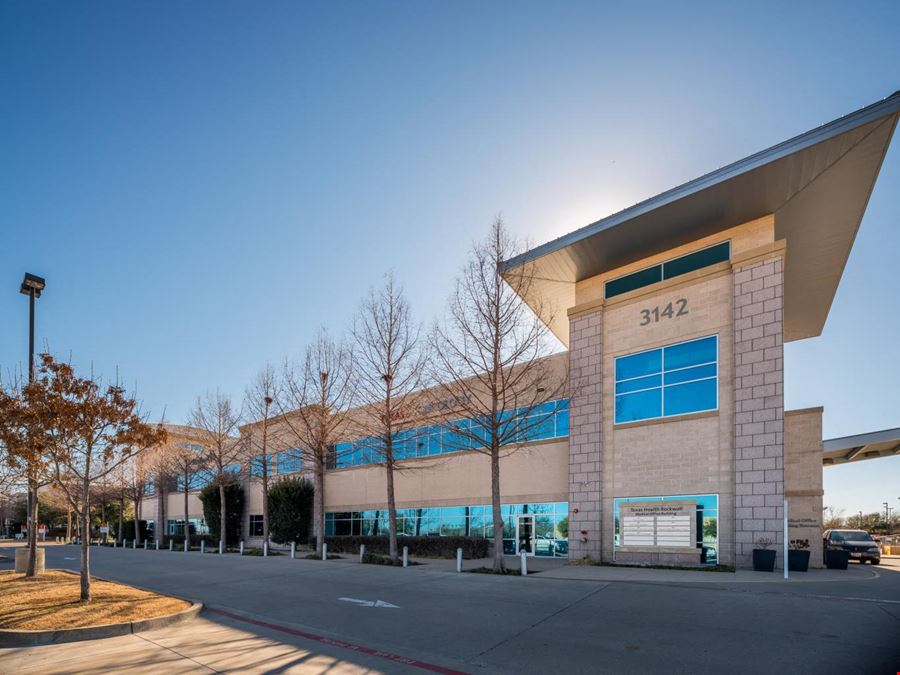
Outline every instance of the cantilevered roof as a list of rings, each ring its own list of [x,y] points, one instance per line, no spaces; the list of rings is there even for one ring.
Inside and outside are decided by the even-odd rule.
[[[900,90],[890,97],[663,193],[504,262],[504,271],[529,263],[534,266],[535,281],[532,296],[524,299],[542,316],[556,336],[568,346],[568,322],[565,310],[574,305],[576,282],[774,212],[777,239],[787,239],[787,262],[785,268],[785,340],[798,340],[820,334],[900,113]]]
[[[838,438],[823,441],[823,465],[834,465],[874,458],[900,455],[900,428],[885,430]]]

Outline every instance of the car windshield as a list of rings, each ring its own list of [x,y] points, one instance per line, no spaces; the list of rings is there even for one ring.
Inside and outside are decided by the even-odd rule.
[[[831,537],[832,541],[841,542],[868,541],[873,541],[867,532],[861,531],[843,531],[841,532],[832,532]]]

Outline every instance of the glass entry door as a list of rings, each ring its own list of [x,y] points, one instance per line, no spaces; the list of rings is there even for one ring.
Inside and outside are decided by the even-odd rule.
[[[530,556],[534,555],[534,515],[520,515],[517,517],[516,538],[516,555],[521,554],[523,552]]]

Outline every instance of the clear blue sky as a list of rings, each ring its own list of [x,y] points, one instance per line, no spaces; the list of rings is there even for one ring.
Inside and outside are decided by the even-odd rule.
[[[263,363],[298,354],[320,324],[343,331],[365,290],[391,268],[405,284],[418,315],[426,322],[440,312],[470,243],[501,210],[512,229],[537,244],[900,90],[900,5],[896,2],[647,4],[605,9],[598,3],[441,3],[53,2],[9,0],[0,4],[0,289],[0,367],[12,368],[25,358],[27,302],[16,290],[25,270],[47,276],[48,288],[38,307],[38,340],[82,368],[112,375],[117,367],[152,412],[182,422],[197,394],[217,387],[236,396]],[[786,346],[787,408],[825,405],[825,437],[900,426],[900,291],[896,268],[900,241],[900,140],[894,139],[822,337]],[[876,510],[886,498],[900,508],[900,456],[826,471],[826,501],[851,512]]]

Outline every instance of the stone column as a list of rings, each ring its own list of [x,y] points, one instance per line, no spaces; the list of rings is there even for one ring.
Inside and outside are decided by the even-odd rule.
[[[768,258],[735,265],[733,280],[734,293],[735,441],[735,538],[736,566],[749,566],[752,561],[752,550],[762,538],[774,542],[769,546],[778,550],[778,565],[782,562],[783,538],[784,461],[783,350],[783,256],[778,251]]]
[[[591,313],[570,317],[570,381],[571,385],[569,455],[569,559],[574,560],[588,558],[600,561],[602,521],[601,513],[602,445],[601,438],[602,416],[601,398],[602,354],[602,311],[598,310]]]

